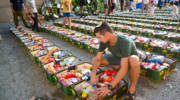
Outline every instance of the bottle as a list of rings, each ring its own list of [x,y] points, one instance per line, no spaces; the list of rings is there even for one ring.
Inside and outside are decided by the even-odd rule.
[[[83,90],[82,94],[82,98],[85,99],[87,98],[90,91],[92,87],[90,84],[87,89]]]
[[[92,88],[89,93],[89,97],[88,100],[96,100],[96,88],[97,90],[96,84],[95,86],[93,83]]]

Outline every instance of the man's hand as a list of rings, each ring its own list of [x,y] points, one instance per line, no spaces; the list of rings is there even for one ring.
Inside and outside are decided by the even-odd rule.
[[[33,22],[35,21],[31,20],[29,22],[31,25],[35,23]]]
[[[12,7],[12,13],[15,14],[15,11]]]
[[[34,14],[31,14],[32,17],[35,18]]]
[[[97,84],[98,83],[98,79],[96,75],[96,72],[92,72],[91,75],[90,83],[93,84]]]
[[[106,85],[106,87],[98,88],[97,91],[97,95],[99,99],[101,99],[105,97],[110,91],[107,87]]]

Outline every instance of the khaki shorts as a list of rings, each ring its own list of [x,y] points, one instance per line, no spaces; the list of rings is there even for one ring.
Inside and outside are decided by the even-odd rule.
[[[147,10],[148,8],[148,4],[144,4],[144,8]]]
[[[107,54],[105,54],[104,53],[103,58],[106,59],[110,66],[111,65],[120,65],[121,59],[122,58],[116,57],[110,53]]]

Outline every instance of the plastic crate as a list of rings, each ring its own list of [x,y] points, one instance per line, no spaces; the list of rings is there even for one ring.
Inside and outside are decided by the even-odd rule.
[[[172,55],[172,57],[178,59],[176,60],[180,61],[180,51],[175,51],[177,52],[172,52],[167,54]]]
[[[49,82],[52,83],[56,83],[56,81],[55,76],[56,78],[55,73],[54,74],[50,73],[45,70],[47,66],[54,66],[54,63],[52,62],[50,63],[49,63],[43,66],[42,68],[43,68]]]
[[[170,66],[160,71],[156,70],[149,69],[145,69],[147,70],[147,74],[146,74],[148,78],[149,78],[154,81],[156,81],[156,82],[166,78],[168,77],[168,75],[172,70],[173,69],[176,67],[176,61],[173,60],[168,58],[165,58],[167,62],[168,61],[170,64]]]
[[[73,91],[73,88],[75,85],[84,81],[86,81],[86,79],[82,80],[81,78],[81,80],[68,86],[67,87],[64,83],[66,82],[62,80],[63,81],[58,81],[59,84],[61,88],[64,93],[64,94],[66,97],[70,97],[73,96],[72,89]],[[78,64],[77,65],[72,67],[65,71],[76,70],[76,66],[87,63],[88,64],[90,63],[85,62]],[[89,80],[88,78],[87,80]],[[92,64],[90,64],[90,65],[91,65]],[[59,74],[60,74],[60,73],[59,72]],[[57,76],[56,75],[56,77],[57,77]]]
[[[60,86],[61,89],[66,97],[71,97],[72,95],[71,89],[72,91],[72,89],[69,85],[68,87],[63,84],[64,83],[59,82]]]
[[[118,85],[117,87],[116,85],[116,89],[118,89],[114,91],[117,91],[111,95],[105,97],[101,100],[116,100],[122,96],[123,94],[127,92],[128,86],[127,82],[125,80],[121,80],[121,81]],[[88,100],[86,98],[82,98],[81,93],[79,93],[80,91],[79,92],[74,89],[75,87],[74,85],[71,91],[72,91],[72,93],[74,100]],[[81,84],[80,82],[79,84]]]
[[[141,66],[140,69],[141,69],[140,74],[143,76],[147,76],[147,70]]]

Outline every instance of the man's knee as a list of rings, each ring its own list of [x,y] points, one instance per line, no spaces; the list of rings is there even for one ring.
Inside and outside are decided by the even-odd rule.
[[[139,57],[136,55],[131,55],[129,58],[130,61],[138,61],[139,63]]]
[[[129,57],[130,68],[131,67],[138,67],[139,65],[139,57],[137,55],[133,55]]]

